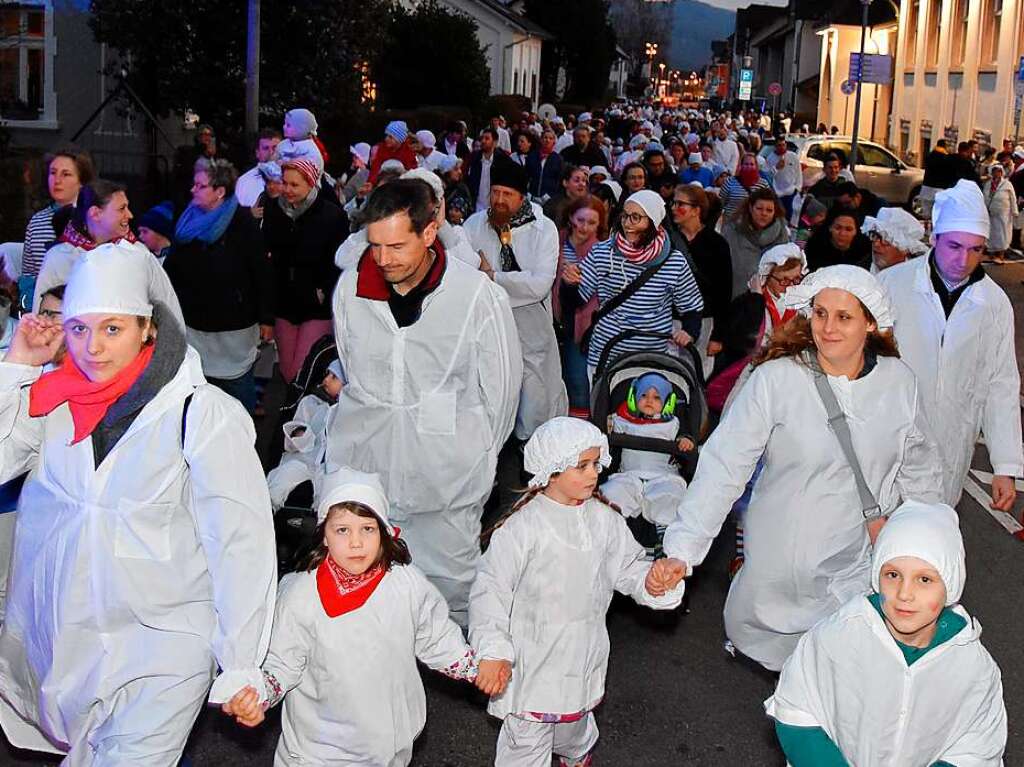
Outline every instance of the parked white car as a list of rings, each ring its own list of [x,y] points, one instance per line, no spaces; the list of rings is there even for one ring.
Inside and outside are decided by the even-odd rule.
[[[858,156],[855,173],[856,183],[892,204],[903,205],[916,212],[917,201],[924,175],[923,169],[908,165],[895,156],[889,149],[875,142],[858,139]],[[787,134],[786,138],[789,149],[799,156],[805,189],[822,177],[824,159],[830,152],[836,152],[842,158],[849,158],[852,140],[850,136],[839,136]],[[774,144],[768,143],[759,154],[766,159],[774,150]]]

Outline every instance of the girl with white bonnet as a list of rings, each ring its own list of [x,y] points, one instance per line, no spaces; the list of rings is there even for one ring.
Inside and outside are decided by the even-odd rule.
[[[618,221],[611,222],[615,231],[610,238],[593,246],[588,257],[583,263],[579,294],[583,304],[596,295],[600,306],[605,306],[618,294],[648,270],[652,270],[652,276],[618,306],[610,309],[598,309],[589,344],[587,366],[592,378],[607,343],[624,331],[641,331],[664,335],[664,339],[648,336],[628,338],[616,344],[609,360],[633,351],[666,351],[670,344],[681,348],[692,343],[700,335],[703,298],[684,255],[673,247],[663,224],[666,213],[665,202],[656,191],[642,190],[632,194],[626,199]],[[673,315],[681,316],[681,327],[673,326]]]
[[[409,550],[389,518],[389,504],[377,475],[341,468],[324,474],[318,494],[316,546],[297,572],[285,576],[280,583],[274,631],[263,672],[268,694],[262,696],[254,686],[241,687],[222,710],[248,728],[262,723],[265,709],[283,701],[282,731],[273,762],[279,767],[317,764],[403,767],[411,762],[414,741],[426,722],[426,699],[416,660],[453,678],[471,680],[476,676],[476,662],[457,625],[448,618],[448,606],[441,594],[411,562]]]
[[[621,516],[598,491],[598,478],[611,461],[606,436],[586,420],[558,416],[537,428],[524,448],[524,468],[533,474],[528,491],[494,529],[471,592],[469,612],[470,638],[479,659],[477,686],[491,697],[488,713],[504,721],[497,742],[496,767],[531,767],[550,763],[552,754],[559,756],[561,767],[588,767],[598,734],[593,711],[604,697],[609,648],[606,615],[615,590],[653,609],[672,609],[682,602],[681,568],[662,559],[651,565]]]
[[[274,601],[276,551],[266,484],[254,446],[254,424],[236,400],[204,381],[198,354],[185,345],[183,321],[155,298],[145,253],[110,243],[81,255],[72,267],[63,302],[63,326],[34,314],[24,315],[0,372],[0,482],[30,472],[20,496],[6,617],[0,637],[0,722],[9,741],[18,747],[64,754],[72,765],[177,765],[193,722],[206,701],[221,703],[243,684],[263,685],[259,668],[267,648]],[[56,371],[41,373],[65,339],[68,353]]]
[[[871,240],[872,256],[871,274],[876,274],[890,267],[904,262],[909,259],[927,253],[929,248],[925,241],[925,230],[920,221],[911,214],[901,208],[891,207],[882,207],[876,216],[866,216],[860,230]]]
[[[804,632],[868,586],[870,545],[882,522],[902,499],[940,500],[941,482],[939,457],[922,409],[915,378],[899,357],[891,332],[892,315],[887,296],[875,278],[859,266],[838,265],[814,272],[786,291],[786,306],[801,313],[773,332],[769,342],[753,362],[756,367],[704,447],[695,477],[663,542],[666,554],[685,563],[688,572],[702,562],[735,501],[739,498],[760,459],[764,467],[754,486],[745,518],[745,563],[733,580],[724,609],[725,631],[734,648],[771,671],[778,671]],[[828,417],[846,422],[858,466],[855,471]]]
[[[776,693],[764,703],[791,767],[906,765],[1000,767],[1007,738],[1007,721],[999,668],[980,641],[982,626],[959,605],[966,577],[965,554],[956,513],[947,505],[908,502],[895,511],[878,536],[871,563],[871,593],[857,596],[805,634],[783,668]]]

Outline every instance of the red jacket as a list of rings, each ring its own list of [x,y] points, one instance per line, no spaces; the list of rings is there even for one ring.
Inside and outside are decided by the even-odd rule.
[[[407,140],[398,147],[390,150],[383,141],[374,146],[371,152],[372,159],[370,168],[369,183],[375,184],[382,164],[387,160],[394,159],[400,160],[408,171],[418,167],[416,155],[409,141]]]

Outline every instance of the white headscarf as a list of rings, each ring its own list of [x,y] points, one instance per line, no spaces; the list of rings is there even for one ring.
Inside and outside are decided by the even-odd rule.
[[[798,259],[801,263],[801,274],[807,274],[807,263],[805,253],[794,243],[785,243],[768,248],[762,255],[758,266],[758,270],[750,279],[748,286],[752,292],[761,294],[765,281],[775,267],[780,266],[792,258]]]
[[[924,242],[925,230],[923,225],[911,214],[901,208],[893,207],[883,207],[876,217],[866,216],[860,230],[865,234],[876,232],[887,242],[904,252],[914,255],[920,255],[928,251],[928,247]]]
[[[347,467],[342,467],[325,474],[321,480],[317,508],[317,523],[322,523],[326,518],[331,507],[346,501],[357,502],[369,507],[380,519],[389,533],[393,536],[396,532],[389,519],[389,504],[378,475],[356,471]]]
[[[427,148],[434,148],[436,145],[436,137],[430,130],[418,130],[415,134],[420,143]]]
[[[439,176],[433,171],[426,168],[417,168],[403,172],[400,178],[405,179],[414,179],[423,181],[429,185],[436,201],[440,201],[444,200],[444,188],[443,183]]]
[[[145,260],[149,254],[134,246],[122,242],[104,244],[84,253],[74,262],[69,274],[63,302],[62,314],[65,319],[96,313],[152,317],[153,309],[149,294],[150,272]]]
[[[645,189],[633,193],[626,199],[626,203],[632,202],[641,207],[649,218],[651,219],[655,227],[660,226],[665,216],[666,211],[664,199],[657,193],[652,190]]]
[[[551,476],[576,466],[582,452],[595,447],[600,447],[600,465],[607,469],[611,461],[607,437],[590,422],[577,418],[561,416],[552,419],[539,426],[526,444],[524,450],[524,469],[534,475],[529,483],[529,488],[541,488],[547,485]]]
[[[940,191],[936,194],[932,211],[933,235],[949,232],[965,232],[988,238],[990,231],[990,220],[983,193],[975,182],[961,178],[954,187]]]
[[[786,306],[798,310],[806,316],[810,315],[812,301],[815,295],[823,289],[832,288],[844,290],[856,296],[872,314],[880,331],[893,327],[893,317],[888,295],[876,277],[861,267],[842,264],[822,268],[805,277],[801,284],[789,287],[785,294]]]
[[[946,504],[930,504],[914,501],[906,501],[891,515],[879,534],[873,550],[871,575],[873,588],[877,593],[880,589],[880,570],[885,563],[900,557],[915,557],[928,563],[938,571],[946,588],[946,606],[956,604],[961,598],[966,578],[965,552],[956,512]]]

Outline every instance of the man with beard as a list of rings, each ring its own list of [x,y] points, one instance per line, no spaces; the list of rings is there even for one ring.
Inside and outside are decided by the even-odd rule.
[[[491,172],[490,206],[487,210],[473,214],[463,227],[472,245],[481,255],[481,270],[508,293],[521,344],[524,373],[522,390],[515,428],[515,437],[525,442],[539,425],[553,417],[566,414],[568,409],[567,393],[561,377],[560,355],[552,324],[551,295],[558,263],[559,239],[556,227],[527,196],[528,178],[525,169],[504,156],[496,161]]]
[[[466,626],[469,590],[475,576],[484,503],[491,493],[499,451],[512,429],[523,375],[519,341],[507,295],[478,271],[447,255],[437,236],[437,222],[431,189],[423,180],[398,179],[374,190],[362,212],[369,244],[356,269],[346,269],[332,299],[338,356],[348,377],[328,428],[327,463],[379,474],[391,504],[391,518],[399,525],[418,567],[445,596],[454,621]]]

